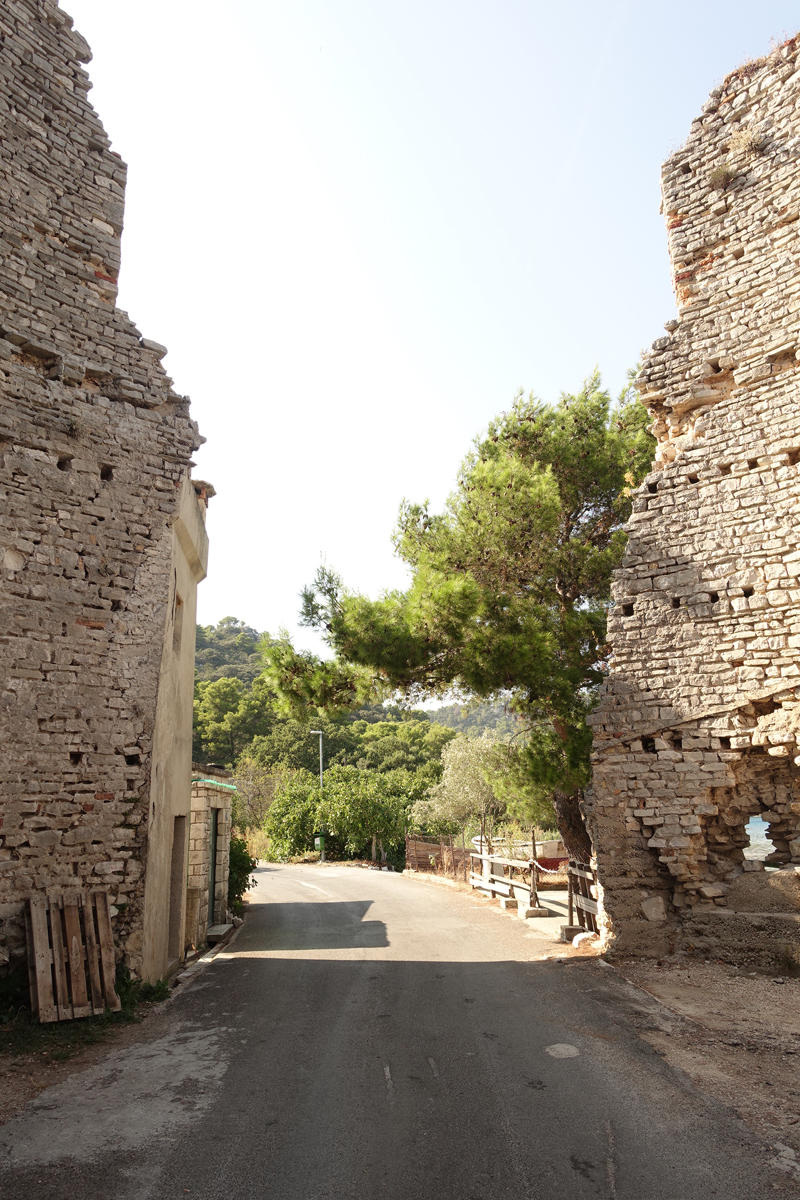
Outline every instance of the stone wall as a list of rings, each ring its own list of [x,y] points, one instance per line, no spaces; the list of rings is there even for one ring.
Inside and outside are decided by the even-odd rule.
[[[653,470],[636,494],[625,561],[617,574],[609,630],[613,656],[600,707],[594,715],[594,783],[585,803],[597,854],[606,942],[621,950],[658,955],[677,945],[774,962],[800,948],[800,735],[800,61],[794,39],[767,58],[741,68],[714,90],[683,147],[666,161],[662,175],[663,202],[678,312],[646,357],[636,382],[659,441]],[[776,873],[744,860],[745,823],[754,814],[768,821]]]
[[[233,786],[230,782],[230,773],[221,769],[194,764],[191,790],[191,819],[188,866],[188,897],[184,946],[198,948],[206,942],[208,926],[228,923],[228,886]],[[215,860],[213,910],[210,911],[210,834],[212,809],[217,811],[217,835]]]
[[[189,813],[191,691],[183,696],[193,663],[194,588],[205,572],[206,543],[203,522],[207,492],[190,482],[191,454],[201,442],[186,398],[176,393],[161,364],[166,349],[143,336],[116,302],[126,170],[87,99],[89,49],[53,0],[5,0],[0,11],[0,662],[0,957],[13,959],[23,948],[21,917],[25,897],[34,891],[56,894],[75,888],[105,886],[112,896],[116,942],[133,970],[162,975],[167,963],[165,900],[169,909],[175,815]],[[177,745],[185,768],[180,779],[169,766]],[[152,917],[145,922],[145,877],[149,871]]]

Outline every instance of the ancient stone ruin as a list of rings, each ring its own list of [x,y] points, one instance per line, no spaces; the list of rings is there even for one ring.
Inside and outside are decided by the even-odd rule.
[[[110,893],[116,949],[133,971],[157,979],[183,951],[191,766],[191,731],[196,585],[205,573],[207,550],[204,517],[209,488],[190,479],[191,455],[201,441],[186,398],[175,393],[161,363],[166,348],[143,337],[116,303],[126,170],[87,99],[89,48],[53,0],[5,0],[0,13],[0,513],[0,958],[13,961],[24,953],[23,905],[30,894],[64,895],[73,889],[104,887]]]
[[[685,145],[666,161],[662,175],[663,200],[678,314],[649,352],[636,382],[659,441],[653,470],[636,494],[626,557],[617,577],[609,625],[613,663],[594,722],[594,785],[586,803],[600,874],[606,941],[621,951],[659,955],[676,946],[725,957],[779,962],[800,948],[800,360],[800,61],[795,38],[767,57],[737,70],[712,92]],[[745,860],[746,822],[755,814],[767,820],[777,872]]]

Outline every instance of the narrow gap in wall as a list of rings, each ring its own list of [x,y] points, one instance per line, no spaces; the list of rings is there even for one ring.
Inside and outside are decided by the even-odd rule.
[[[59,470],[66,472],[70,471],[72,462],[73,461],[71,457],[64,457],[59,459],[58,458],[57,466]]]
[[[651,483],[647,485],[650,494],[656,494],[658,491],[658,483]]]
[[[788,451],[788,465],[798,465],[800,462],[800,448],[796,448]]]
[[[757,814],[750,817],[746,823],[744,831],[750,843],[745,846],[743,851],[745,859],[751,861],[758,860],[763,861],[772,852],[773,848],[767,837],[768,824],[764,818],[764,814]]]
[[[742,589],[744,597],[751,597],[754,593],[754,587],[746,587]]]
[[[758,459],[752,458],[747,460],[748,469],[753,470],[757,469],[758,465]]]
[[[71,764],[75,766],[79,765],[82,762],[83,756],[82,752],[72,751],[69,755]]]
[[[711,604],[719,602],[719,594],[716,592],[711,592],[710,596]]]
[[[643,752],[648,753],[655,754],[656,752],[655,739],[651,737],[643,737],[642,742]]]
[[[109,465],[101,465],[100,475],[101,481],[111,481],[113,478],[113,468]]]
[[[141,765],[141,759],[139,754],[134,754],[130,755],[125,756],[126,765],[132,766],[137,765],[135,766]]]
[[[719,738],[721,748],[726,750],[731,748],[731,741],[730,737],[723,736]]]
[[[689,474],[688,479],[689,483],[695,484],[699,483],[699,475],[695,474]]]
[[[730,475],[732,471],[732,464],[728,463],[718,465],[722,475]]]
[[[736,260],[741,259],[744,255],[744,250],[740,247],[736,247],[732,252],[732,257]]]
[[[671,601],[671,605],[673,609],[679,608],[681,603],[680,598],[674,596]]]
[[[632,616],[634,613],[634,606],[631,602],[631,604],[622,604],[622,611],[624,616]]]

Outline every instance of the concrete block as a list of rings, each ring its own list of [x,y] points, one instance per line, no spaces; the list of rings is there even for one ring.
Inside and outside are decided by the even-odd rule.
[[[562,942],[572,944],[573,938],[586,931],[582,927],[578,926],[562,925],[560,928],[560,936],[559,940]]]

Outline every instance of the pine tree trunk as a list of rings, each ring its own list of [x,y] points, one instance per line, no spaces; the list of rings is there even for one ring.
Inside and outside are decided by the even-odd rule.
[[[569,795],[559,791],[553,793],[553,800],[560,836],[570,857],[582,863],[589,864],[592,854],[592,845],[580,807],[583,796],[582,790],[578,790]]]

